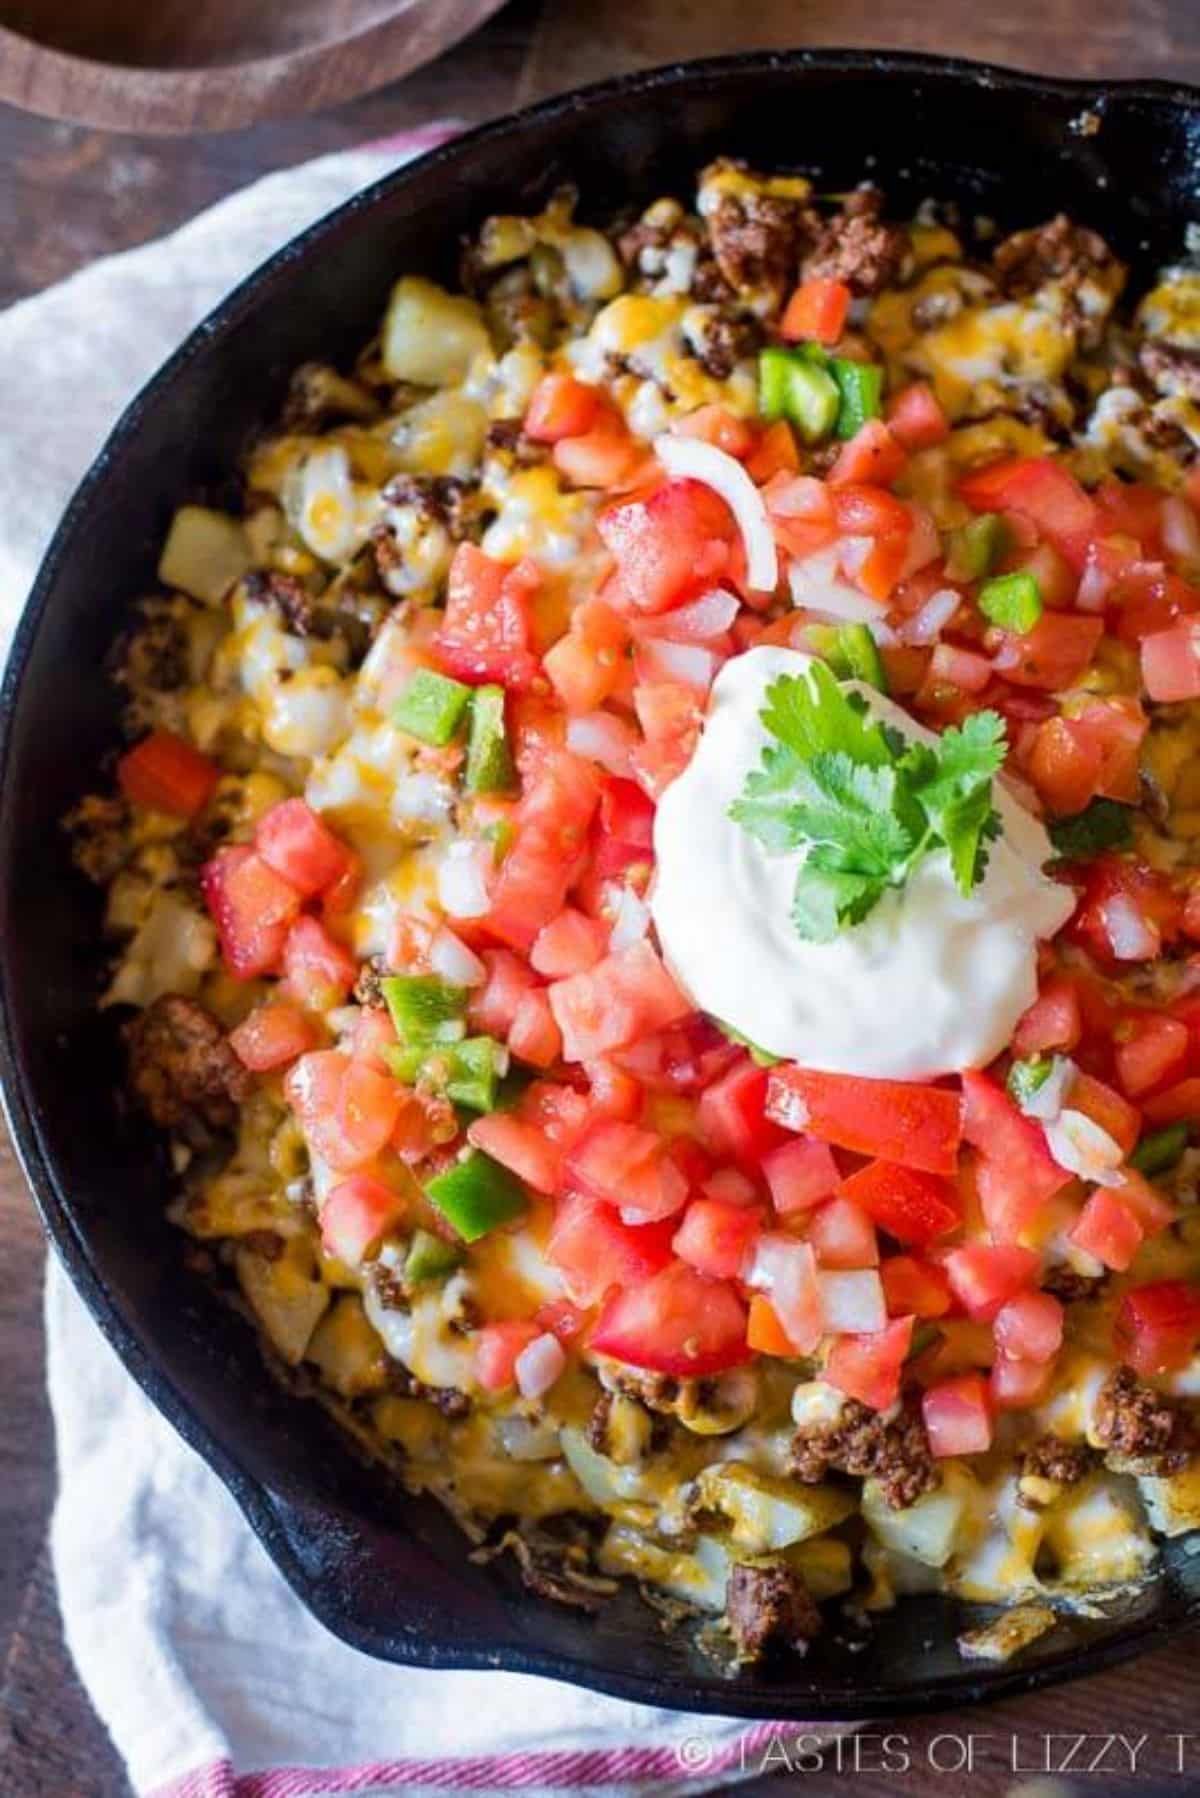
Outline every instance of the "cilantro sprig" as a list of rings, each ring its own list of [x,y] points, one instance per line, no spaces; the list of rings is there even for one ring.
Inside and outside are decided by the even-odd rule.
[[[730,816],[774,852],[805,851],[793,894],[792,919],[801,938],[822,943],[867,917],[888,889],[901,887],[926,855],[947,851],[958,889],[967,895],[984,875],[989,844],[1000,832],[991,786],[1005,755],[1004,722],[994,711],[982,711],[946,731],[931,745],[908,741],[897,731],[871,717],[863,697],[843,689],[825,664],[815,660],[804,674],[780,676],[767,690],[761,719],[773,741],[763,751],[761,768],[748,775],[742,795],[730,806]]]

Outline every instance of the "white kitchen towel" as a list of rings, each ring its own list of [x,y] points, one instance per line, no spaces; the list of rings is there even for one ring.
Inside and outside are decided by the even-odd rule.
[[[466,1791],[642,1793],[679,1786],[696,1793],[741,1778],[760,1767],[781,1726],[695,1718],[615,1701],[548,1681],[502,1672],[425,1672],[380,1664],[341,1644],[307,1614],[272,1565],[221,1483],[161,1418],[124,1371],[52,1258],[46,1296],[50,1392],[57,1434],[60,1488],[52,1529],[52,1548],[68,1646],[140,1796],[159,1798],[306,1798],[312,1794]],[[100,262],[0,316],[0,491],[7,497],[0,527],[0,645],[9,634],[56,518],[124,403],[222,295],[278,245],[390,168],[454,132],[445,125],[271,175],[158,242]]]

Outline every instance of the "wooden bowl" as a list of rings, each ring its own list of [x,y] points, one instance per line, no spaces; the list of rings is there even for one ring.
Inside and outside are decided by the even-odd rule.
[[[28,110],[86,125],[137,132],[182,133],[238,128],[271,116],[325,107],[382,85],[432,59],[497,11],[503,0],[0,0],[0,98]]]

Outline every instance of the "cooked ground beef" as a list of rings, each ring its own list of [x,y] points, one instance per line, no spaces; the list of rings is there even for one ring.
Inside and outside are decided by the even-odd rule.
[[[799,268],[803,279],[820,277],[844,282],[855,295],[873,295],[895,280],[909,247],[909,233],[902,227],[886,223],[881,218],[883,197],[879,189],[866,184],[848,195],[841,210],[830,219],[818,221]]]
[[[893,1509],[903,1509],[940,1484],[940,1476],[930,1449],[919,1407],[911,1395],[905,1395],[898,1413],[892,1419],[848,1398],[836,1423],[809,1430],[798,1430],[793,1439],[789,1467],[804,1483],[819,1484],[831,1469],[849,1476],[878,1479],[887,1503]]]
[[[355,381],[339,375],[333,368],[312,361],[300,366],[291,378],[282,420],[288,429],[298,432],[316,431],[340,420],[365,420],[377,416],[379,406],[370,391]]]
[[[1124,1365],[1110,1373],[1098,1396],[1095,1420],[1095,1436],[1105,1452],[1106,1465],[1118,1471],[1160,1475],[1180,1471],[1200,1444],[1192,1418],[1180,1404],[1139,1381],[1131,1369]]]
[[[383,957],[375,955],[361,965],[357,979],[352,991],[352,997],[358,1005],[374,1009],[383,1009],[386,1003],[382,990],[381,981],[389,973]]]
[[[722,192],[706,221],[713,254],[721,276],[736,292],[748,294],[765,289],[775,290],[781,295],[794,277],[797,258],[800,209],[796,201],[751,190],[743,192]],[[705,183],[707,171],[701,177],[701,191]]]
[[[1021,1474],[1053,1481],[1065,1485],[1075,1485],[1095,1464],[1097,1456],[1087,1443],[1069,1442],[1052,1434],[1046,1434],[1038,1438],[1023,1451],[1021,1462]]]
[[[730,1573],[726,1593],[726,1615],[741,1660],[754,1662],[775,1651],[802,1654],[821,1629],[821,1615],[800,1574],[781,1562],[735,1564]]]
[[[526,434],[520,418],[494,420],[488,427],[486,440],[488,448],[512,459],[515,466],[528,468],[546,460],[549,454],[549,446],[535,441]]]
[[[127,1025],[125,1033],[130,1055],[132,1085],[154,1122],[167,1128],[222,1130],[234,1125],[238,1105],[248,1099],[253,1082],[216,1019],[198,1002],[174,993],[159,997]]]
[[[168,609],[153,609],[148,613],[145,623],[134,633],[126,648],[121,673],[123,682],[135,691],[150,689],[158,693],[175,692],[185,685],[189,677],[189,650],[187,634],[181,619]]]
[[[129,858],[129,812],[125,801],[117,796],[88,795],[67,819],[73,860],[83,874],[97,885],[107,885]]]
[[[601,1391],[594,1405],[585,1430],[585,1439],[589,1446],[598,1454],[605,1455],[608,1449],[608,1428],[613,1405],[614,1393]]]
[[[419,1380],[400,1362],[390,1360],[387,1371],[389,1389],[399,1396],[420,1399],[430,1404],[445,1418],[452,1420],[466,1416],[471,1411],[471,1401],[468,1395],[454,1388],[429,1386]]]
[[[753,316],[730,306],[714,306],[697,313],[688,333],[689,341],[697,358],[708,373],[717,379],[727,379],[739,361],[754,354],[762,338],[761,326]]]
[[[1160,395],[1172,397],[1181,396],[1193,401],[1200,401],[1200,349],[1148,340],[1139,347],[1138,358],[1141,369],[1154,385]]]
[[[456,542],[477,534],[480,520],[477,488],[475,484],[450,476],[400,474],[391,478],[382,490],[382,498],[386,504],[394,506],[411,506],[442,525]]]
[[[243,577],[241,589],[245,597],[254,602],[273,606],[287,631],[298,637],[306,637],[314,633],[315,606],[313,597],[297,577],[276,571],[255,570]]]
[[[1065,1304],[1086,1300],[1096,1297],[1105,1285],[1109,1277],[1107,1273],[1094,1276],[1080,1273],[1063,1263],[1049,1268],[1041,1281],[1042,1290],[1058,1298]]]
[[[1042,226],[1019,231],[1002,240],[993,251],[992,263],[1005,294],[1011,298],[1025,297],[1050,280],[1064,280],[1074,285],[1113,261],[1112,253],[1104,239],[1091,230],[1074,224],[1066,214],[1060,213]]]

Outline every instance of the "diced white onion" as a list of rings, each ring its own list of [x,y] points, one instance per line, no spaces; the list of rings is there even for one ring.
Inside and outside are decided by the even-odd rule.
[[[487,970],[480,958],[450,930],[443,926],[436,933],[430,946],[429,959],[432,971],[450,984],[465,987],[477,986],[486,982]]]
[[[873,1270],[819,1272],[818,1277],[826,1331],[833,1333],[872,1333],[885,1329],[887,1322],[886,1302],[880,1276]]]
[[[552,1333],[546,1332],[536,1338],[525,1347],[515,1359],[514,1368],[518,1389],[524,1398],[537,1399],[551,1389],[561,1375],[566,1365],[566,1355],[559,1341]]]
[[[935,591],[900,627],[899,635],[905,643],[916,646],[924,646],[934,642],[956,613],[961,603],[961,595],[954,589],[946,588]]]
[[[912,524],[905,558],[897,578],[898,582],[907,579],[941,554],[941,541],[937,527],[930,513],[922,507],[910,506]]]
[[[701,645],[655,637],[644,640],[639,650],[639,658],[645,657],[647,666],[652,670],[651,679],[676,681],[706,692],[715,677],[718,659],[713,651]]]
[[[655,439],[654,450],[663,467],[674,477],[694,479],[712,488],[730,507],[742,535],[746,551],[748,584],[753,591],[773,593],[778,580],[778,563],[775,543],[762,496],[741,464],[725,452],[701,440],[664,434]]]
[[[613,909],[613,921],[609,946],[613,950],[622,949],[642,940],[647,934],[650,922],[650,909],[643,899],[628,886],[620,886]]]
[[[811,1353],[819,1343],[822,1325],[815,1255],[811,1245],[778,1232],[762,1232],[747,1256],[742,1272],[743,1281],[751,1287],[769,1294],[774,1311],[799,1353]]]
[[[1098,1185],[1115,1186],[1121,1183],[1124,1154],[1120,1144],[1084,1113],[1067,1108],[1043,1126],[1048,1146],[1053,1157],[1060,1167]]]
[[[1161,512],[1161,532],[1164,546],[1173,557],[1186,562],[1200,561],[1200,524],[1192,507],[1182,494],[1174,494],[1163,501]]]
[[[701,643],[722,635],[730,628],[740,608],[740,602],[735,595],[721,589],[714,589],[667,612],[634,621],[631,628],[633,636],[689,643]]]
[[[813,1380],[798,1383],[793,1392],[791,1403],[792,1420],[802,1428],[810,1429],[836,1425],[846,1402],[844,1394],[825,1380]]]
[[[442,822],[450,816],[454,801],[454,791],[445,781],[431,772],[417,771],[402,775],[395,783],[392,805],[392,815],[398,821]]]
[[[630,755],[637,742],[636,732],[628,722],[611,713],[597,711],[569,718],[566,731],[566,747],[574,753],[594,761],[618,778],[629,778],[631,771]]]
[[[788,567],[788,579],[793,601],[796,606],[849,622],[873,623],[884,618],[887,610],[883,603],[866,595],[839,578],[836,550],[821,550],[810,557],[793,560]]]
[[[439,903],[449,916],[459,918],[474,918],[484,915],[489,907],[487,872],[492,856],[489,845],[461,841],[450,844],[438,868],[437,879]]]
[[[1068,1058],[1055,1055],[1050,1073],[1038,1088],[1021,1105],[1021,1110],[1028,1116],[1045,1121],[1055,1119],[1062,1109],[1064,1099],[1078,1071],[1074,1063]]]
[[[1153,959],[1158,953],[1161,943],[1160,933],[1145,918],[1133,901],[1125,894],[1117,893],[1103,903],[1101,913],[1105,930],[1115,959],[1131,961]]]

